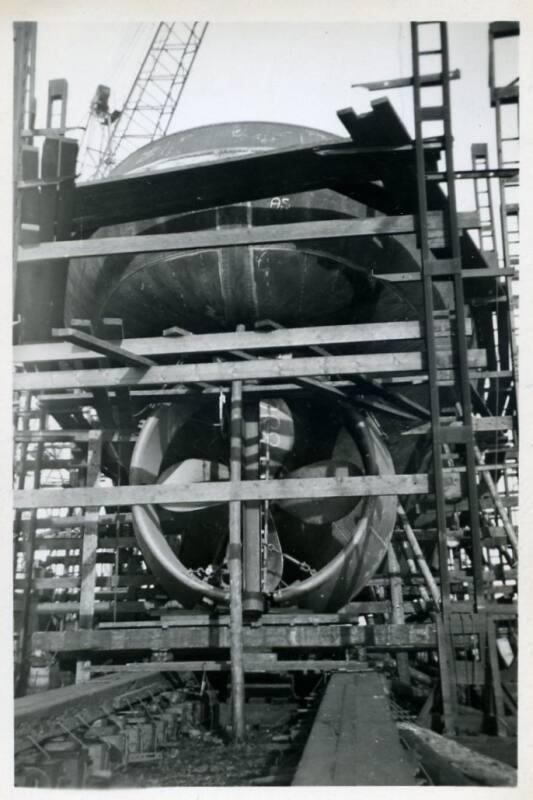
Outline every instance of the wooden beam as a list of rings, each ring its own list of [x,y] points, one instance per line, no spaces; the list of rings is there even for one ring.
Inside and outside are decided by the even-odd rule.
[[[400,567],[392,542],[388,545],[387,558],[387,562],[390,584],[391,615],[393,624],[405,624],[405,612],[402,587],[402,579]],[[401,682],[410,685],[410,679],[408,654],[404,652],[398,652],[396,655],[396,661],[398,677]]]
[[[89,441],[91,433],[93,429],[88,428],[86,429],[67,429],[28,431],[18,431],[14,433],[14,442],[28,442],[32,443],[45,442],[56,443],[63,442],[67,448],[73,442],[79,443]],[[103,429],[101,430],[103,441],[110,442],[135,442],[137,438],[137,433],[126,433]]]
[[[157,582],[156,578],[150,573],[145,573],[141,574],[136,574],[113,576],[97,577],[95,581],[95,593],[99,594],[104,593],[120,593],[121,588],[125,591],[130,587],[155,586]],[[80,589],[80,577],[51,577],[49,578],[34,578],[34,585],[35,590]],[[19,582],[18,579],[15,583],[15,587],[18,588]]]
[[[243,609],[242,590],[243,586],[242,543],[242,503],[238,500],[229,503],[229,531],[228,564],[230,579],[230,644],[231,678],[232,730],[233,743],[242,743],[245,731],[244,709],[245,703],[244,659],[243,644]],[[243,453],[242,383],[236,380],[232,385],[230,405],[230,484],[234,493],[238,490],[238,486],[241,481]]]
[[[147,663],[145,674],[130,676],[115,676],[101,680],[97,678],[84,685],[72,685],[27,696],[16,701],[14,705],[15,722],[17,731],[21,730],[18,726],[35,726],[36,731],[50,723],[50,735],[57,734],[57,718],[61,718],[68,729],[75,730],[81,720],[76,716],[83,707],[83,717],[88,723],[102,717],[106,713],[102,708],[109,703],[112,708],[128,708],[128,704],[131,700],[131,689],[139,690],[137,697],[150,699],[155,691],[168,690],[170,684]],[[21,746],[19,741],[15,748],[25,749],[27,744]]]
[[[251,654],[246,654],[244,660],[244,669],[246,673],[266,673],[297,672],[339,672],[348,673],[359,672],[369,672],[373,668],[364,662],[327,659],[309,659],[283,660],[255,657]],[[149,662],[161,672],[229,672],[231,663],[224,660],[197,661]],[[126,664],[93,666],[90,671],[95,674],[121,673],[128,672],[136,673],[146,671],[146,664],[142,662],[130,662]]]
[[[38,615],[50,615],[54,616],[79,612],[80,604],[76,599],[72,601],[51,601],[38,603],[37,608]],[[116,603],[117,617],[126,614],[139,614],[146,613],[146,604],[141,601],[134,601],[120,600]],[[94,608],[95,614],[109,615],[115,611],[115,601],[99,600],[95,602]]]
[[[32,246],[20,246],[18,253],[18,264],[24,264],[90,257],[103,257],[111,255],[195,250],[277,243],[326,239],[381,236],[414,233],[417,229],[416,217],[411,215],[358,218],[294,223],[180,233],[97,238],[50,242]],[[458,214],[460,229],[480,228],[480,220],[477,212],[463,212]],[[440,234],[445,228],[445,221],[442,212],[428,212],[429,233]]]
[[[44,550],[50,551],[77,550],[81,549],[83,540],[81,534],[66,536],[47,536],[43,535],[37,538],[37,543],[36,548],[41,551]],[[105,537],[100,536],[98,540],[98,550],[110,549],[133,548],[139,547],[134,536],[125,536],[115,537],[111,536]]]
[[[287,359],[261,359],[250,361],[160,366],[149,367],[145,369],[133,368],[117,368],[82,370],[58,370],[14,374],[14,390],[54,390],[60,388],[105,388],[133,386],[141,387],[177,383],[226,382],[236,380],[278,379],[334,375],[356,375],[362,373],[414,372],[425,369],[426,358],[419,352],[393,353]],[[468,351],[469,368],[486,367],[486,350],[473,349]],[[437,351],[437,368],[450,369],[454,364],[453,353],[446,351]]]
[[[83,628],[89,628],[93,625],[95,600],[97,551],[98,545],[98,522],[89,518],[83,529],[83,539],[81,552],[80,573],[81,582],[79,624]],[[101,431],[92,431],[88,444],[86,479],[87,488],[89,489],[97,485],[100,474],[102,447],[102,438]],[[87,508],[87,512],[98,512],[98,507]]]
[[[517,770],[507,764],[481,754],[451,739],[409,722],[400,722],[398,726],[401,738],[405,741],[409,749],[413,751],[421,762],[423,768],[438,785],[446,775],[447,781],[453,785],[483,785],[492,787],[499,786],[517,786]]]
[[[40,405],[51,413],[55,411],[77,410],[82,405],[91,405],[93,396],[89,393],[79,394],[69,393],[37,394]],[[263,383],[259,384],[244,384],[243,389],[243,394],[258,395],[266,397],[296,393],[307,395],[313,390],[296,383]],[[174,402],[188,396],[188,391],[180,388],[165,389],[161,388],[149,390],[131,390],[131,399],[146,404],[150,402]],[[323,384],[340,388],[348,392],[356,392],[361,393],[361,383],[357,381],[342,380],[334,381],[322,380]],[[209,399],[222,393],[229,395],[229,386],[212,386],[195,394],[198,401]]]
[[[513,418],[509,416],[499,417],[488,416],[486,417],[472,417],[472,426],[474,431],[489,431],[508,430],[513,428]],[[429,423],[425,423],[414,428],[405,431],[402,435],[422,435],[428,433],[430,429]],[[451,423],[452,427],[455,424]]]
[[[299,625],[290,627],[290,614],[284,626],[245,624],[243,632],[245,647],[287,647],[310,650],[314,647],[337,647],[364,646],[376,650],[393,651],[399,649],[419,650],[436,648],[436,638],[435,625],[389,625],[359,626],[350,624],[312,625]],[[32,648],[56,652],[149,650],[197,648],[224,649],[229,648],[230,635],[228,626],[211,625],[200,627],[192,626],[188,628],[179,627],[139,629],[70,630],[59,632],[35,632],[32,638]],[[468,636],[457,636],[458,643],[468,644]]]
[[[385,495],[424,494],[428,493],[428,477],[421,474],[403,475],[368,475],[350,478],[323,478],[243,481],[239,482],[227,481],[203,482],[178,485],[174,484],[133,485],[117,487],[107,487],[60,489],[38,489],[18,490],[14,492],[14,507],[24,509],[106,505],[117,506],[158,503],[176,503],[186,497],[188,502],[222,503],[236,501],[255,501],[298,498]]]
[[[135,356],[167,356],[178,357],[202,353],[222,353],[234,350],[255,351],[286,350],[295,348],[351,344],[355,343],[421,339],[423,334],[420,321],[398,321],[394,322],[346,325],[318,326],[298,328],[283,328],[267,332],[247,331],[176,337],[170,336],[121,339],[105,342],[107,355],[110,347],[122,348]],[[67,342],[16,345],[13,350],[13,362],[22,364],[59,361],[75,359],[96,360],[102,351],[88,345],[80,346]],[[450,324],[448,319],[437,319],[434,324],[437,335],[450,334]],[[467,322],[467,334],[473,332],[470,318]]]
[[[133,353],[113,343],[108,341],[70,327],[71,328],[53,328],[52,333],[53,337],[58,338],[82,348],[87,348],[91,351],[105,356],[112,359],[120,364],[127,366],[151,366],[155,364],[153,360],[144,356]]]

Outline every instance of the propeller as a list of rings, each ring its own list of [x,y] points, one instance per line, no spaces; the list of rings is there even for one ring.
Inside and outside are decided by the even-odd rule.
[[[252,473],[264,478],[273,478],[281,472],[284,462],[293,450],[295,440],[294,419],[286,402],[279,399],[259,401],[259,446],[256,440],[244,440],[243,460]],[[335,522],[350,513],[360,501],[358,497],[317,498],[270,501],[307,525],[321,525]],[[229,479],[229,468],[224,464],[204,459],[190,458],[167,467],[159,476],[157,482],[162,484],[183,485],[200,482],[224,481]],[[284,478],[295,479],[303,478],[352,477],[362,474],[360,468],[347,460],[329,459],[304,466],[285,474]],[[162,508],[178,514],[197,511],[220,504],[211,502],[195,503],[181,502],[160,504]]]
[[[182,488],[179,501],[156,505],[133,505],[132,510],[136,538],[148,565],[170,594],[188,608],[199,602],[228,604],[227,548],[228,544],[228,504],[187,502],[187,486],[194,483],[229,479],[229,468],[223,461],[228,450],[224,430],[199,411],[198,402],[191,398],[178,404],[163,404],[144,422],[132,458],[130,477],[131,484],[171,483]],[[260,503],[260,527],[263,552],[262,587],[280,605],[292,604],[317,610],[340,606],[368,581],[383,559],[394,526],[396,499],[392,496],[367,498],[349,497],[312,499],[285,499]],[[374,423],[351,409],[332,409],[304,404],[296,420],[286,402],[277,398],[258,402],[258,426],[255,430],[245,427],[243,458],[245,479],[281,477],[291,479],[341,477],[395,472],[392,460]],[[306,452],[322,455],[322,460],[302,465]],[[307,439],[310,418],[316,427],[313,439]],[[178,544],[170,546],[169,534],[178,534]],[[173,459],[181,452],[187,457],[179,461]]]

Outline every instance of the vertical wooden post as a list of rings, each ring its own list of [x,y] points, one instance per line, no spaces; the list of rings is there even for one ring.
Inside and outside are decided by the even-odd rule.
[[[518,554],[518,539],[508,514],[499,496],[498,490],[489,471],[485,470],[480,473],[488,489],[496,509],[497,510],[510,543],[516,557]],[[474,449],[476,459],[476,463],[481,465],[483,461],[480,449],[476,446]]]
[[[32,404],[32,396],[30,392],[18,393],[18,413],[14,413],[15,421],[15,429],[18,429],[18,421],[22,411],[22,431],[27,431],[29,428],[30,413]],[[19,457],[16,464],[16,489],[24,489],[27,469],[29,442],[24,442],[17,446]],[[18,546],[18,538],[23,529],[22,518],[22,510],[15,510],[13,530],[14,534],[13,559],[13,580],[16,580],[17,555],[20,548]]]
[[[34,562],[37,521],[37,509],[31,511],[31,515],[27,527],[23,526],[24,534],[24,562],[25,566],[21,631],[20,658],[20,669],[15,693],[17,697],[22,696],[26,694],[30,672],[31,646],[33,632],[37,618],[33,584]],[[38,442],[35,456],[33,485],[36,489],[40,487],[42,462],[44,451],[44,442]],[[45,430],[46,412],[41,412],[39,420],[39,430]],[[27,411],[31,410],[31,403],[29,399]],[[21,479],[24,484],[25,475],[21,475]]]
[[[243,607],[246,612],[262,613],[264,603],[261,588],[261,505],[259,501],[253,501],[244,503],[243,516],[243,583],[244,587],[243,600]],[[243,406],[244,454],[243,474],[245,479],[255,480],[259,479],[259,458],[260,454],[259,429],[259,403],[255,401],[248,401]]]
[[[402,581],[398,559],[391,543],[388,548],[388,566],[390,585],[390,589],[392,612],[392,621],[396,624],[405,624],[405,618],[402,589]],[[410,678],[408,658],[408,654],[404,652],[397,652],[396,659],[399,680],[409,685]]]
[[[495,724],[497,736],[505,736],[507,731],[505,729],[505,713],[498,656],[496,630],[496,620],[489,615],[491,614],[486,614],[487,628],[487,643],[491,681],[491,687],[493,692]]]
[[[87,522],[84,526],[80,572],[81,585],[80,592],[80,600],[79,623],[80,627],[87,629],[92,627],[94,617],[96,578],[96,562],[98,539],[98,525],[97,520]],[[100,430],[92,430],[89,434],[87,457],[86,486],[93,486],[97,484],[100,475],[102,444],[102,434]],[[86,662],[78,662],[76,672],[76,682],[82,682],[88,679],[89,675]],[[96,514],[97,508],[86,508],[86,513]]]
[[[244,734],[244,691],[242,595],[242,534],[241,501],[230,501],[229,506],[229,541],[228,556],[230,579],[230,630],[231,652],[232,711],[233,739],[235,743],[242,741]],[[241,481],[242,455],[242,381],[233,381],[231,392],[230,480]]]
[[[435,617],[437,633],[438,654],[444,723],[444,735],[456,736],[457,702],[457,693],[456,689],[457,683],[455,671],[455,650],[452,643],[451,634],[448,628],[449,622],[442,615],[437,613]]]
[[[427,586],[430,592],[437,609],[440,609],[441,597],[439,589],[429,567],[411,526],[403,506],[399,502],[398,507],[398,515],[400,519],[408,542],[411,548],[421,573],[426,581]]]
[[[24,163],[26,155],[33,151],[32,161],[38,159],[36,150],[32,147],[33,139],[22,139],[22,131],[33,127],[36,103],[35,96],[35,66],[37,39],[37,24],[33,22],[14,22],[14,57],[13,130],[13,273],[13,291],[16,296],[17,280],[17,258],[18,246],[25,243],[21,229],[22,223],[31,221],[24,218],[24,205],[28,204],[18,186],[20,179],[37,178],[37,167],[30,173]],[[38,201],[38,190],[31,190],[31,205]]]

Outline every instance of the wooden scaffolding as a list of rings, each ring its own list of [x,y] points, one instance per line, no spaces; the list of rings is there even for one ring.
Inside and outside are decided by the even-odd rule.
[[[17,130],[16,236],[17,300],[15,378],[16,471],[14,549],[17,693],[26,692],[32,653],[53,654],[83,681],[96,672],[132,669],[138,652],[163,670],[232,671],[236,713],[243,696],[243,674],[260,671],[366,669],[368,653],[394,654],[400,679],[410,684],[413,669],[408,654],[424,653],[429,663],[438,654],[439,688],[426,706],[440,708],[446,732],[456,731],[461,708],[483,693],[483,712],[499,735],[515,731],[516,703],[513,679],[503,681],[502,640],[515,647],[517,587],[517,372],[511,307],[517,255],[509,255],[509,210],[502,187],[517,179],[517,164],[489,168],[486,147],[474,145],[472,171],[454,169],[450,85],[459,73],[450,69],[446,23],[412,23],[412,77],[365,85],[378,91],[413,87],[416,137],[411,141],[387,100],[375,101],[369,114],[357,116],[350,108],[338,113],[350,137],[347,142],[279,151],[76,186],[76,143],[65,135],[64,125],[39,132],[21,122]],[[90,256],[218,248],[267,243],[404,235],[418,236],[419,272],[376,274],[381,281],[419,282],[426,302],[424,320],[215,334],[124,339],[120,320],[105,319],[96,332],[85,319],[64,328],[60,288],[69,260]],[[138,435],[135,411],[149,403],[178,402],[194,393],[199,402],[216,402],[222,393],[232,408],[231,480],[188,485],[186,499],[230,504],[231,578],[230,612],[165,612],[165,595],[145,566],[133,533],[130,506],[179,500],[184,487],[159,484],[129,485],[124,470],[103,477],[102,454],[110,447],[124,464]],[[271,611],[250,619],[242,614],[242,571],[253,569],[242,558],[242,505],[274,499],[397,494],[402,502],[385,570],[372,580],[375,600],[355,600],[335,615]],[[418,409],[410,436],[432,436],[432,459],[416,474],[287,480],[255,480],[241,474],[242,406],[255,395],[329,394],[370,409],[385,406],[400,413],[415,410],[401,393],[402,383],[427,382],[431,401],[429,410]],[[167,234],[89,238],[97,226],[174,213],[330,187],[378,210],[370,217]],[[24,298],[37,290],[49,308],[47,331],[32,325]],[[457,211],[456,181],[473,180],[476,190],[476,212]],[[447,283],[453,300],[444,315],[433,307],[434,286]],[[496,234],[491,191],[495,181],[501,186],[501,234]],[[389,342],[390,352],[357,354],[358,342]],[[459,400],[451,409],[442,401],[443,388],[456,387]],[[419,349],[406,353],[394,348],[395,341],[416,341]],[[437,564],[430,564],[424,555],[431,544],[437,549]],[[438,102],[424,102],[426,88],[438,91]],[[470,342],[474,323],[483,336],[475,346]],[[505,244],[502,263],[496,257],[498,235]],[[340,343],[346,348],[342,356],[327,351]],[[427,58],[440,60],[437,68],[427,71]],[[479,231],[480,247],[474,246],[471,231]],[[35,136],[44,137],[40,152],[33,144]],[[458,498],[448,489],[462,484]]]

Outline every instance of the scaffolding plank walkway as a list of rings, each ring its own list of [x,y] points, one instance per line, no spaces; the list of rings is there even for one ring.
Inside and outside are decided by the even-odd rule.
[[[382,236],[414,233],[417,229],[416,218],[412,215],[384,216],[359,219],[355,218],[347,219],[305,222],[238,228],[209,230],[179,233],[138,235],[46,242],[35,245],[20,246],[18,253],[18,264],[25,264],[42,262],[48,260],[109,256],[109,255],[205,249],[325,239]],[[441,237],[445,221],[444,215],[440,212],[428,212],[428,230],[437,237]],[[477,212],[462,212],[459,216],[459,227],[466,229],[480,228],[481,223]]]
[[[282,359],[260,359],[252,361],[186,364],[137,368],[133,367],[47,371],[15,374],[13,384],[15,391],[25,391],[90,388],[142,387],[176,383],[194,383],[244,380],[298,378],[329,375],[357,375],[369,373],[401,373],[425,370],[426,358],[421,352],[402,352],[389,353]],[[468,367],[473,368],[483,368],[487,366],[486,350],[472,348],[468,353]],[[454,360],[452,351],[444,350],[436,353],[436,368],[453,370]]]
[[[401,745],[396,726],[391,715],[384,677],[374,672],[361,674],[335,674],[330,680],[292,785],[360,786],[373,785],[416,785],[415,777],[416,765]]]

